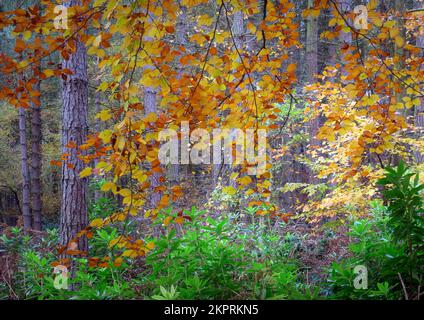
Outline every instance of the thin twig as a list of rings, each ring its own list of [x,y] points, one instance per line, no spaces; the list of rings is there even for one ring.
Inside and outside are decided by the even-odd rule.
[[[400,273],[398,273],[399,278],[401,282],[402,287],[404,292],[405,298],[405,300],[409,300],[408,294],[404,283]]]

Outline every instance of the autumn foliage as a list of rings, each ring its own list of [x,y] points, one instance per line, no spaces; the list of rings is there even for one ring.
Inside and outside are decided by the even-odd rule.
[[[295,131],[309,134],[305,152],[270,139],[267,145],[267,165],[264,173],[252,176],[246,173],[251,163],[235,164],[228,172],[229,182],[220,189],[229,197],[240,197],[239,206],[254,210],[256,217],[267,216],[276,221],[300,220],[315,226],[330,219],[344,221],[351,214],[365,217],[371,200],[377,198],[380,191],[376,181],[383,177],[385,168],[405,159],[418,172],[423,169],[424,143],[422,139],[424,82],[422,47],[416,44],[422,35],[423,11],[407,10],[402,1],[393,1],[394,6],[383,8],[374,0],[367,3],[367,29],[358,29],[356,24],[357,12],[343,9],[337,0],[309,1],[309,6],[301,12],[297,11],[295,1],[285,0],[276,1],[238,0],[217,1],[201,0],[124,1],[88,0],[75,1],[66,14],[58,9],[56,1],[42,0],[37,4],[0,13],[0,29],[10,28],[14,44],[14,53],[0,53],[0,71],[6,79],[0,85],[0,98],[12,107],[28,109],[33,105],[43,108],[39,84],[55,78],[65,82],[73,77],[73,72],[57,61],[72,59],[78,46],[84,46],[87,54],[96,64],[96,80],[88,85],[105,98],[94,119],[102,124],[90,131],[83,145],[70,140],[60,158],[52,161],[51,166],[75,168],[75,163],[68,161],[74,153],[86,167],[75,174],[86,181],[104,179],[100,188],[104,194],[119,197],[122,205],[107,217],[96,217],[66,245],[59,248],[57,264],[70,263],[70,257],[88,254],[75,245],[81,237],[91,239],[95,231],[110,225],[120,225],[119,232],[107,245],[112,257],[87,257],[90,267],[106,267],[111,259],[116,267],[123,263],[123,259],[142,257],[156,248],[151,236],[128,234],[127,227],[131,221],[142,221],[147,225],[155,224],[152,233],[157,237],[166,229],[180,230],[191,218],[183,213],[184,205],[181,200],[188,190],[181,183],[170,180],[169,168],[159,161],[159,133],[165,129],[179,130],[181,123],[188,122],[192,130],[199,128],[211,131],[216,128],[266,130],[276,140]],[[305,80],[303,61],[294,57],[307,46],[301,33],[306,24],[325,15],[328,19],[318,40],[333,43],[331,55],[316,72],[311,72],[312,81]],[[285,159],[301,164],[308,178],[285,183],[280,189],[278,163]],[[295,197],[290,207],[279,205],[277,198],[289,194]],[[178,208],[176,215],[165,212],[171,206]],[[290,120],[299,112],[301,121]],[[212,165],[205,170],[211,175]]]

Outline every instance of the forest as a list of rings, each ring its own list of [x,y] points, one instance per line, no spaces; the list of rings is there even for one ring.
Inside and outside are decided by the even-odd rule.
[[[424,294],[424,0],[0,0],[0,300],[421,300]]]

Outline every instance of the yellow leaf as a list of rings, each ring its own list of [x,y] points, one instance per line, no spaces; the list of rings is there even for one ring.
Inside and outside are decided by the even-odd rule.
[[[249,189],[244,193],[248,196],[255,193],[256,192],[252,189]]]
[[[164,195],[161,199],[158,205],[160,207],[165,207],[169,205],[170,199],[168,195]]]
[[[108,182],[104,183],[101,187],[101,191],[106,192],[111,191],[115,193],[117,188],[115,184],[116,183],[111,182]]]
[[[168,226],[170,223],[172,219],[173,218],[169,216],[164,219],[164,224],[163,222],[164,226]]]
[[[403,48],[405,41],[404,43],[404,39],[400,36],[396,36],[395,40],[397,47],[401,48],[402,46]]]
[[[127,257],[133,258],[137,257],[137,252],[134,250],[126,250],[122,255],[122,256]]]
[[[108,245],[109,248],[111,248],[118,244],[121,240],[121,237],[117,237],[117,238],[110,240],[109,244]]]
[[[231,196],[235,195],[237,192],[237,191],[234,187],[230,186],[225,187],[223,188],[223,192]]]
[[[131,208],[129,211],[129,214],[132,216],[137,216],[138,214],[138,212],[136,208],[132,207]]]
[[[287,72],[290,73],[291,73],[295,72],[297,67],[296,64],[289,64],[287,68]]]
[[[256,28],[254,24],[250,22],[247,23],[247,28],[248,30],[251,34],[255,34],[256,32]]]
[[[239,183],[242,185],[247,185],[252,182],[252,180],[250,176],[244,176],[243,178],[239,179]]]
[[[239,173],[237,172],[233,172],[230,177],[231,180],[234,180],[238,177]]]
[[[102,39],[102,35],[100,34],[94,39],[93,44],[96,48],[97,47],[100,45]]]
[[[368,4],[367,5],[367,9],[371,11],[372,10],[376,9],[378,5],[378,0],[370,0]]]
[[[28,40],[30,39],[32,34],[31,31],[27,30],[23,32],[23,39],[27,41]]]
[[[145,117],[145,121],[148,122],[156,122],[158,118],[156,114],[154,113],[150,113]]]
[[[199,26],[200,25],[210,26],[212,23],[214,19],[208,15],[204,14],[206,15],[201,15],[198,19]]]
[[[96,117],[98,119],[103,120],[101,121],[106,121],[110,119],[113,116],[111,115],[109,110],[103,110],[97,114]]]
[[[100,161],[96,166],[97,169],[102,169],[108,166],[108,163],[103,161]]]
[[[95,218],[97,219],[92,220],[90,224],[90,226],[95,227],[99,227],[103,225],[103,219],[99,218]]]
[[[106,131],[102,131],[99,135],[99,139],[100,138],[102,139],[104,143],[109,143],[111,139],[112,133],[112,131],[110,130],[104,130]]]
[[[137,94],[139,90],[139,88],[135,85],[131,85],[128,89],[128,94],[131,95],[137,95]]]
[[[184,218],[180,216],[179,216],[177,217],[176,217],[174,221],[176,221],[174,222],[180,225],[183,224],[184,220]]]
[[[109,86],[107,82],[103,82],[99,85],[98,90],[105,92],[108,87]]]
[[[129,189],[121,189],[119,192],[120,195],[124,197],[127,197],[131,195],[131,190]]]
[[[121,266],[123,261],[122,258],[119,257],[115,259],[114,263],[113,263],[115,267],[117,267]]]
[[[93,6],[96,7],[101,5],[105,3],[107,0],[95,0]]]
[[[90,167],[88,167],[86,168],[80,172],[79,176],[81,177],[79,178],[84,178],[91,175],[92,173],[92,168]]]
[[[192,36],[191,36],[190,40],[196,43],[201,46],[203,45],[203,44],[206,40],[206,38],[201,34],[197,33]]]
[[[320,14],[320,10],[318,9],[311,9],[311,13],[310,11],[311,16],[316,17],[318,17]]]
[[[46,77],[50,77],[54,76],[54,71],[50,69],[46,69],[45,71],[44,69],[44,75],[45,73]]]

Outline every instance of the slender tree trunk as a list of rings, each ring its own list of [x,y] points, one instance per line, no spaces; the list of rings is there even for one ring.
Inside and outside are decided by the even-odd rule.
[[[179,46],[186,46],[187,44],[186,34],[187,30],[187,14],[186,16],[187,8],[184,6],[181,7],[181,12],[178,18],[176,26],[176,41]],[[180,182],[180,164],[170,164],[170,178],[172,183],[177,184]],[[178,69],[178,78],[180,79],[183,74],[183,64]],[[177,149],[180,150],[180,147]]]
[[[26,112],[25,108],[21,107],[19,109],[19,135],[21,151],[21,163],[22,185],[22,210],[24,229],[29,231],[32,227],[32,223],[30,205],[30,180],[28,164],[27,136],[26,133]]]
[[[241,11],[235,11],[233,17],[232,24],[231,29],[232,27],[232,33],[234,37],[234,41],[233,46],[235,46],[234,51],[237,49],[241,54],[243,53],[244,43],[244,39],[243,35],[244,31],[244,27],[243,12]],[[225,156],[221,154],[221,163],[217,164],[213,164],[212,171],[212,176],[214,181],[217,182],[220,176],[230,176],[231,172],[237,170],[231,167],[231,164],[224,164],[224,160]],[[229,179],[229,184],[236,188],[235,182]],[[240,64],[240,56],[236,59]]]
[[[346,32],[345,33],[342,29],[338,38],[339,46],[339,52],[340,64],[344,66],[344,55],[340,50],[341,46],[345,44],[349,44],[350,45],[352,41],[352,34],[350,31]],[[347,14],[351,9],[351,4],[352,6],[351,0],[339,0],[337,1],[339,9],[346,17],[347,17]],[[350,25],[352,25],[352,22],[347,18]],[[346,75],[346,71],[342,71],[345,73]],[[336,56],[335,54],[334,57]]]
[[[79,174],[81,170],[85,167],[83,161],[78,158],[78,146],[82,145],[86,140],[88,129],[87,121],[88,97],[87,56],[85,47],[81,41],[77,39],[76,44],[76,52],[70,55],[69,60],[62,60],[62,66],[74,72],[63,81],[62,96],[63,103],[62,114],[62,151],[68,155],[66,162],[62,167],[62,192],[61,207],[60,230],[60,243],[65,246],[74,238],[80,230],[87,226],[88,222],[87,209],[87,178],[80,179]],[[84,237],[78,240],[78,250],[84,251],[88,251],[88,244],[86,238]],[[66,7],[81,5],[81,1],[77,0],[63,1],[63,3]],[[77,148],[71,148],[69,143],[75,144]]]
[[[32,102],[31,109],[31,182],[32,210],[34,229],[40,231],[42,228],[42,201],[41,196],[42,192],[41,181],[42,159],[42,138],[41,115],[40,105]],[[40,91],[40,82],[37,82],[35,90]]]
[[[150,86],[146,86],[144,90],[144,107],[145,115],[152,113],[158,114],[157,103],[157,94],[159,89]],[[148,202],[151,208],[156,208],[161,198],[161,193],[155,190],[160,184],[160,178],[162,174],[158,172],[153,172],[150,178],[150,194]],[[144,41],[148,42],[154,40],[150,37],[146,36]],[[152,69],[155,68],[151,65],[146,65],[145,69]],[[153,23],[150,17],[149,19],[149,23]]]
[[[318,48],[318,17],[308,16],[306,23],[306,82],[311,83],[315,82],[315,76],[318,72],[318,62],[317,58]],[[313,8],[313,0],[308,0],[308,9]]]
[[[236,11],[235,13],[234,11],[232,30],[234,37],[234,44],[239,52],[243,55],[244,45],[244,20],[243,11]],[[235,172],[240,171],[240,166],[238,166],[232,165],[234,166],[229,165],[228,170],[231,174]],[[237,188],[237,184],[235,180],[229,179],[229,183],[232,187]],[[240,63],[242,62],[240,58],[240,56],[238,59]],[[233,134],[235,138],[235,131],[234,131]],[[238,208],[233,208],[234,210]],[[239,107],[243,108],[243,106]],[[235,159],[232,160],[235,161]]]
[[[144,102],[145,114],[153,113],[157,113],[157,90],[151,87],[146,87],[144,94]],[[161,194],[154,189],[160,185],[160,178],[161,174],[157,172],[153,172],[151,176],[150,183],[151,193],[149,199],[149,203],[151,208],[155,208],[159,202],[161,198]]]
[[[401,14],[403,16],[397,16],[395,20],[399,29],[399,34],[401,38],[406,40],[406,31],[404,27],[403,15],[405,11],[404,0],[393,0],[390,4],[397,14]],[[397,73],[404,68],[404,53],[403,46],[399,46],[396,41],[394,45],[391,49],[391,54],[393,58],[397,60],[395,64],[395,72]],[[402,84],[400,84],[398,80],[392,75],[392,81],[397,84],[400,88],[400,90],[396,90],[395,86],[392,90],[392,95],[397,103],[402,103],[402,98],[404,97],[405,91]],[[402,156],[399,154],[394,154],[390,160],[392,166],[397,166],[402,159]],[[397,112],[400,116],[401,114],[407,121],[408,117],[408,111],[411,112],[406,108],[402,110]]]
[[[423,139],[424,133],[424,97],[421,97],[421,104],[415,108],[414,118],[414,122],[417,133],[418,139]],[[424,37],[422,34],[418,34],[416,40],[416,47],[421,48],[421,55],[424,51]],[[415,159],[418,164],[424,163],[424,154],[417,150],[414,154]],[[421,0],[414,0],[414,8],[419,9],[424,8],[424,2]]]
[[[306,24],[306,82],[310,84],[315,82],[315,76],[318,72],[318,57],[317,59],[318,51],[318,18],[313,16],[308,16]],[[318,144],[318,140],[316,139],[316,135],[318,131],[320,123],[320,116],[316,116],[310,120],[308,125],[310,140],[311,152]],[[308,9],[313,7],[314,1],[312,0],[308,0]],[[310,175],[312,183],[316,181],[316,180],[312,171]]]
[[[96,114],[98,114],[101,110],[101,95],[100,91],[96,91],[94,99],[95,109]],[[95,131],[99,133],[102,129],[102,124],[100,119],[96,119],[95,122]],[[96,202],[102,197],[102,193],[100,190],[96,189],[94,192],[94,201]],[[99,74],[97,82],[97,86],[99,86],[101,81],[100,80],[100,76]],[[94,162],[95,166],[97,166],[98,162],[99,162],[97,158]],[[100,181],[99,180],[96,176],[96,181]],[[99,63],[99,60],[96,62]]]
[[[307,20],[306,39],[306,83],[310,84],[315,82],[315,76],[318,72],[318,61],[317,57],[318,51],[318,21],[317,17],[310,16]],[[311,145],[314,140],[315,135],[318,128],[319,123],[318,119],[313,119],[310,123]],[[308,0],[308,8],[313,8],[313,0]]]
[[[402,38],[405,42],[406,40],[406,30],[404,24],[403,16],[405,13],[405,4],[404,0],[395,0],[395,9],[397,13],[401,14],[401,16],[397,19],[397,23],[400,31],[399,33]],[[396,42],[395,45],[395,51],[394,53],[395,57],[399,57],[399,61],[396,65],[397,70],[399,70],[403,69],[405,65],[404,56],[404,51],[403,46],[399,46]],[[405,93],[403,89],[402,91],[397,94],[396,94],[398,102],[402,102],[402,99]],[[405,108],[404,113],[406,117],[407,115],[407,111]]]

